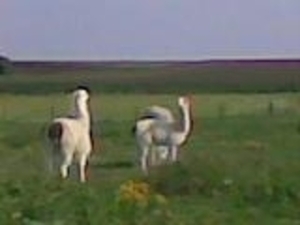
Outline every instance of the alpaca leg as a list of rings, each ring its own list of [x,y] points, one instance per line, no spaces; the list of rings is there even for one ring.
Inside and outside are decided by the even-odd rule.
[[[60,170],[62,178],[66,178],[68,175],[68,170],[72,162],[73,155],[71,154],[66,154],[63,162],[60,168]]]
[[[172,146],[171,149],[171,160],[172,162],[176,162],[178,159],[178,147],[176,146]]]
[[[164,146],[158,146],[158,148],[157,148],[160,161],[165,161],[168,157],[168,152],[169,154],[168,150],[168,147]]]
[[[141,168],[144,173],[148,173],[148,160],[149,150],[149,146],[145,146],[145,148],[144,146],[142,150],[141,163]]]
[[[84,183],[85,181],[86,183],[86,170],[87,160],[87,156],[84,154],[83,156],[82,154],[79,160],[79,171],[80,181]]]
[[[158,164],[158,160],[156,159],[158,159],[157,155],[158,153],[158,149],[154,147],[153,147],[150,152],[151,158],[151,160],[150,165],[153,166],[157,166]]]
[[[165,151],[168,149],[164,146],[154,146],[156,147],[152,149],[153,153],[154,155],[155,153],[155,166],[161,165],[166,159],[166,156]]]

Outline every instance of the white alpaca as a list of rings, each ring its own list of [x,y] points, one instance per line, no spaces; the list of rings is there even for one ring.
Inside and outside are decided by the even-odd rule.
[[[90,113],[88,108],[88,104],[89,96],[88,91],[82,87],[81,87],[73,92],[73,110],[72,115],[67,117],[55,118],[50,125],[48,129],[48,138],[52,146],[52,161],[54,157],[59,159],[60,173],[63,178],[65,178],[68,176],[69,168],[75,158],[78,164],[79,168],[79,174],[81,183],[86,181],[86,176],[85,172],[88,158],[91,152],[92,148],[92,143],[90,135]]]
[[[149,117],[145,117],[141,119],[136,122],[135,131],[135,135],[138,146],[141,152],[141,156],[140,161],[142,170],[146,173],[148,172],[148,158],[150,153],[151,155],[153,148],[162,147],[168,150],[168,155],[170,155],[172,161],[174,162],[178,160],[178,149],[187,139],[190,133],[191,129],[191,122],[190,101],[188,97],[179,97],[178,102],[180,108],[181,116],[181,121],[180,119],[181,127],[178,129],[175,128],[173,123],[158,119]]]
[[[176,122],[174,117],[171,111],[167,108],[161,106],[155,105],[148,107],[142,112],[142,114],[139,119],[140,120],[148,118],[159,120],[163,122],[168,124],[169,126],[173,126]],[[168,146],[154,146],[152,147],[151,156],[151,161],[152,165],[155,165],[160,163],[163,161],[167,160],[169,152],[168,150]]]

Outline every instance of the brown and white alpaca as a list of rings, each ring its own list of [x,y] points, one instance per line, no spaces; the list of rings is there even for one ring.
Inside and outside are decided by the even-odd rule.
[[[90,133],[91,129],[90,114],[88,105],[89,97],[89,91],[84,87],[78,87],[73,93],[73,100],[72,104],[73,110],[72,115],[66,117],[62,117],[56,118],[52,121],[48,128],[48,138],[52,147],[51,149],[52,161],[55,158],[59,160],[59,167],[60,173],[63,178],[67,177],[69,173],[69,168],[75,158],[76,162],[77,161],[79,169],[79,177],[81,182],[86,182],[86,168],[88,159],[90,154],[92,150],[92,142]]]

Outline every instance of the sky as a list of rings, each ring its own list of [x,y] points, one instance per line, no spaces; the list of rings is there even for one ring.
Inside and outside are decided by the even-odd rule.
[[[300,58],[300,0],[83,0],[0,0],[0,55],[19,60],[145,60],[191,60],[237,58]]]

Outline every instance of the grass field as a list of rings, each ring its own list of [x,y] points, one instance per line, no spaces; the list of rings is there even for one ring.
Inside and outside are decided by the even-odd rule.
[[[152,171],[149,177],[143,177],[136,163],[137,153],[131,131],[134,120],[140,109],[152,103],[160,103],[169,107],[176,111],[176,95],[172,94],[101,94],[95,93],[92,97],[92,107],[95,120],[94,128],[99,139],[101,149],[97,148],[91,159],[89,183],[83,185],[78,183],[74,177],[62,182],[57,178],[49,175],[45,170],[44,137],[43,133],[45,124],[54,116],[61,115],[68,109],[69,99],[64,94],[36,95],[18,95],[2,93],[0,99],[0,224],[51,224],[55,225],[70,224],[141,224],[207,224],[278,224],[283,225],[300,224],[300,166],[299,162],[300,130],[300,95],[296,93],[266,94],[195,94],[193,112],[195,122],[192,136],[181,152],[181,162],[175,165],[161,167]],[[134,187],[146,185],[144,196],[136,199],[134,195],[129,198],[123,198],[124,187]]]

